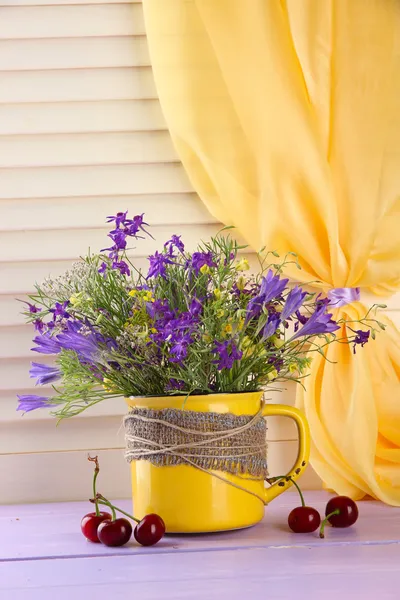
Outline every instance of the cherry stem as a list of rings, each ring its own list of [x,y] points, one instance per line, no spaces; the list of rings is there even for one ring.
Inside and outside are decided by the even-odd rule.
[[[267,479],[268,482],[273,482],[277,481],[281,479],[286,479],[286,480],[291,482],[296,488],[300,496],[302,506],[304,507],[305,506],[305,502],[304,497],[300,488],[296,481],[290,476],[278,476],[271,478]]]
[[[341,510],[337,509],[335,510],[326,516],[326,517],[322,522],[320,530],[319,536],[322,540],[325,537],[324,532],[326,524],[329,522],[330,517],[334,516],[335,515],[339,515]]]
[[[99,467],[98,456],[92,457],[88,454],[88,460],[95,463],[95,466],[93,478],[93,496],[95,500],[95,508],[96,516],[100,516],[100,513],[98,505],[96,489],[96,482],[100,469]]]
[[[92,499],[90,499],[90,502],[94,503],[98,502],[97,503],[102,505],[107,506],[111,509],[114,521],[116,517],[115,511],[117,511],[123,514],[131,519],[137,523],[141,521],[132,515],[128,513],[120,508],[110,503],[110,501],[100,494],[97,494],[96,498]]]

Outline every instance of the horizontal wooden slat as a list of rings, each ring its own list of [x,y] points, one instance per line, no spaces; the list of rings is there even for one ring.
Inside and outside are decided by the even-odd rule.
[[[0,167],[32,167],[98,165],[167,162],[178,162],[178,157],[173,147],[169,133],[164,132],[68,134],[27,136],[0,136]]]
[[[31,198],[15,200],[4,199],[0,201],[0,210],[1,216],[0,231],[37,230],[78,228],[104,228],[106,224],[106,217],[121,211],[129,210],[129,216],[145,213],[145,220],[152,226],[169,224],[184,225],[212,223],[217,223],[216,219],[210,215],[204,205],[195,193],[144,195],[110,197],[98,196],[90,197],[52,198]]]
[[[91,483],[93,468],[87,460],[88,450],[83,451],[52,453],[9,454],[0,456],[0,479],[2,483],[0,490],[0,504],[38,502],[45,501],[50,502],[85,499],[91,498]],[[92,455],[98,453],[101,466],[101,475],[99,479],[99,488],[106,497],[115,498],[129,498],[131,493],[130,470],[124,458],[124,452],[120,450],[103,450],[97,453],[94,447],[89,450]],[[88,513],[92,509],[88,501]]]
[[[6,169],[0,170],[0,198],[60,197],[135,194],[183,193],[191,192],[192,188],[183,167],[179,164],[156,164],[154,165],[127,165],[84,167],[63,167],[35,169]]]
[[[157,98],[151,67],[138,68],[83,69],[69,70],[25,71],[1,72],[0,77],[0,103],[19,103],[115,100]]]
[[[105,5],[98,4],[86,5],[34,6],[25,8],[8,6],[1,9],[0,26],[0,39],[17,39],[69,37],[77,37],[125,35],[143,35],[145,31],[143,19],[143,10],[140,4],[131,5],[123,4]]]
[[[117,100],[113,101],[41,103],[33,104],[0,104],[0,135],[17,134],[79,133],[117,131],[146,131],[166,129],[166,124],[158,100]]]
[[[13,423],[0,423],[0,455],[23,452],[62,451],[70,451],[78,448],[86,450],[95,447],[104,449],[124,447],[124,436],[122,420],[120,416],[100,418],[74,419],[67,419],[56,427],[56,419],[30,422],[28,414]]]
[[[121,67],[146,66],[150,65],[147,42],[144,36],[134,37],[61,38],[54,38],[39,40],[7,40],[0,41],[0,71],[56,69],[82,68]]]
[[[89,247],[93,253],[110,245],[111,241],[107,236],[108,228],[103,229],[49,230],[45,231],[3,232],[0,238],[0,262],[15,261],[28,261],[32,262],[43,261],[50,257],[54,260],[64,260],[68,258],[73,258],[87,254]],[[147,256],[162,246],[177,231],[175,226],[152,227],[153,240],[149,237],[132,242],[132,249],[128,252],[132,256]],[[217,224],[203,225],[180,225],[179,232],[188,249],[193,249],[200,240],[206,240],[218,232],[221,227]]]

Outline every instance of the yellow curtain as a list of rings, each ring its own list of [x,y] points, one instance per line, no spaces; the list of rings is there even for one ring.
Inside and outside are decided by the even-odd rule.
[[[357,286],[381,295],[395,293],[400,287],[400,0],[144,0],[145,21],[157,89],[171,135],[192,184],[211,212],[223,222],[235,225],[255,250],[265,245],[280,252],[293,251],[299,256],[303,270],[290,272],[292,276],[303,281],[322,280],[324,289]],[[339,363],[335,365],[315,358],[305,392],[299,389],[298,400],[310,421],[313,443],[312,464],[329,488],[361,499],[366,493],[396,506],[400,504],[400,334],[390,322],[388,330],[353,356],[351,347],[339,345],[329,347],[328,358]],[[357,302],[339,309],[340,315],[357,318],[364,316],[366,307]]]

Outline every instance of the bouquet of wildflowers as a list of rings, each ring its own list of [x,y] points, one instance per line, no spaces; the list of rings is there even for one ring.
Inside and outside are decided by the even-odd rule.
[[[246,275],[250,265],[240,252],[243,248],[224,229],[209,242],[200,243],[194,253],[186,251],[180,236],[174,235],[149,260],[148,273],[141,273],[130,261],[127,254],[129,240],[138,240],[150,234],[142,215],[129,219],[126,211],[107,218],[114,226],[109,235],[113,245],[97,254],[84,257],[62,276],[37,285],[25,314],[37,332],[32,350],[40,354],[55,356],[55,363],[51,365],[33,362],[30,374],[39,385],[52,384],[52,396],[20,395],[18,409],[26,412],[43,407],[53,407],[54,414],[60,418],[72,416],[105,399],[114,397],[182,395],[183,400],[190,394],[233,393],[262,390],[278,382],[292,380],[300,382],[306,374],[314,351],[322,353],[324,346],[335,341],[364,345],[375,332],[374,325],[383,326],[367,314],[360,329],[349,329],[345,338],[338,339],[335,335],[341,324],[332,319],[327,298],[306,292],[301,286],[291,287],[282,273],[286,264],[297,259],[290,254],[281,261],[276,253],[259,252],[260,269],[257,275]]]

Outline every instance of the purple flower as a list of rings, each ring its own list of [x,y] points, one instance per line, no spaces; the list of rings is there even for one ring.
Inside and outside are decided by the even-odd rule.
[[[148,223],[144,222],[144,212],[140,215],[136,215],[133,219],[129,219],[125,220],[125,231],[127,235],[132,237],[136,237],[139,231],[140,230],[152,237],[144,228],[144,226],[148,226]]]
[[[28,309],[30,313],[35,314],[42,311],[42,309],[28,302],[23,302],[28,305]]]
[[[29,372],[30,378],[37,378],[36,385],[44,385],[56,381],[61,378],[61,374],[60,370],[56,367],[49,366],[41,363],[32,362],[32,367]]]
[[[353,352],[355,355],[356,351],[356,346],[360,344],[362,348],[369,340],[370,335],[370,331],[356,330],[349,328],[352,331],[356,334],[356,336],[353,340]]]
[[[273,299],[279,298],[286,287],[289,280],[287,279],[280,279],[279,275],[273,275],[273,271],[269,270],[266,276],[262,280],[258,295],[251,299],[247,308],[247,315],[246,320],[248,321],[252,318],[260,315],[264,306]]]
[[[156,299],[154,302],[146,302],[146,308],[147,312],[153,320],[163,317],[164,319],[169,320],[174,317],[174,313],[169,306],[167,300]]]
[[[44,408],[55,405],[51,402],[51,398],[34,395],[17,395],[19,403],[18,404],[17,411],[29,412],[40,408]]]
[[[57,354],[60,352],[61,348],[59,341],[55,337],[51,337],[50,335],[45,333],[41,335],[34,338],[33,341],[38,346],[31,349],[32,351],[45,354]]]
[[[170,378],[168,383],[166,387],[167,390],[183,390],[185,387],[185,383],[174,378]]]
[[[108,216],[107,219],[107,223],[115,222],[116,227],[119,228],[122,223],[123,225],[125,221],[127,216],[128,211],[124,212],[118,212],[116,216]]]
[[[45,330],[45,323],[40,319],[38,318],[33,321],[33,322],[35,330],[41,333]]]
[[[61,347],[66,349],[75,351],[79,357],[90,362],[95,362],[99,357],[100,350],[95,333],[89,333],[89,335],[84,335],[70,328],[65,332],[57,336],[57,339]]]
[[[225,258],[224,262],[224,266],[226,266],[235,259],[235,255],[236,256],[234,252],[231,252],[229,256],[230,257]]]
[[[214,262],[212,252],[194,252],[191,259],[190,264],[197,275],[200,271],[203,266],[214,267],[216,266],[216,263]]]
[[[55,307],[49,310],[53,315],[53,321],[57,321],[57,318],[63,319],[61,318],[70,318],[71,315],[65,310],[70,303],[69,301],[66,301],[62,303],[56,302]]]
[[[113,261],[112,265],[112,269],[114,269],[119,270],[122,275],[125,275],[130,276],[130,269],[128,265],[125,261]]]
[[[183,253],[184,249],[184,245],[182,241],[181,240],[181,236],[173,235],[172,235],[171,239],[167,241],[164,245],[165,249],[166,247],[168,252],[171,256],[173,253],[173,248],[175,248],[182,253]]]
[[[166,264],[174,264],[170,257],[168,255],[160,253],[157,250],[154,255],[149,257],[150,267],[146,278],[156,277],[160,276],[165,279],[166,277]]]
[[[114,246],[115,247],[108,249],[113,251],[125,249],[127,244],[126,239],[126,234],[123,230],[119,229],[118,229],[111,231],[108,236],[109,237],[114,241]]]
[[[200,300],[195,297],[192,300],[189,307],[189,311],[191,315],[196,316],[200,314],[202,310],[202,304]]]
[[[326,306],[324,303],[311,315],[301,329],[295,333],[292,339],[295,339],[299,337],[331,333],[339,329],[339,325],[331,319],[332,314],[326,313]]]
[[[105,273],[105,272],[107,269],[107,264],[104,262],[103,261],[99,269],[98,270],[99,273],[101,274]]]
[[[263,339],[267,339],[273,335],[274,335],[278,328],[280,324],[281,320],[278,314],[276,313],[277,314],[272,314],[268,317],[268,321],[263,330]]]
[[[171,347],[170,354],[173,355],[170,359],[171,362],[181,363],[187,356],[188,349],[188,345],[192,342],[192,338],[188,333],[179,337]]]
[[[286,299],[285,304],[281,313],[281,320],[284,321],[290,317],[294,313],[296,313],[302,305],[307,294],[307,292],[301,291],[303,290],[296,285],[289,293]]]
[[[237,347],[233,340],[228,340],[223,342],[219,342],[215,341],[212,353],[218,355],[218,358],[212,362],[218,366],[218,370],[227,369],[231,369],[235,361],[241,359],[243,354]]]
[[[287,279],[280,279],[279,275],[273,275],[273,271],[269,270],[266,277],[262,279],[260,290],[260,294],[264,299],[264,303],[271,301],[271,300],[280,296],[286,287],[289,280]]]

